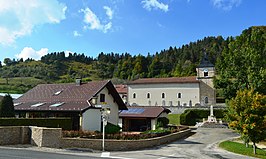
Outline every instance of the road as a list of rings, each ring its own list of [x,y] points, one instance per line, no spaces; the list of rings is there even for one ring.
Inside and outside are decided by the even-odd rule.
[[[49,158],[64,159],[69,159],[76,158],[74,159],[93,158],[106,158],[129,159],[169,159],[181,158],[190,159],[194,158],[205,159],[239,159],[248,158],[248,157],[231,153],[220,149],[216,146],[218,142],[224,140],[234,137],[239,136],[228,129],[214,128],[200,128],[195,130],[195,134],[187,138],[176,141],[166,145],[162,145],[158,147],[143,150],[135,151],[111,152],[93,152],[66,150],[59,149],[39,148],[34,147],[26,148],[20,148],[0,147],[0,159],[8,158],[13,159],[45,159]]]

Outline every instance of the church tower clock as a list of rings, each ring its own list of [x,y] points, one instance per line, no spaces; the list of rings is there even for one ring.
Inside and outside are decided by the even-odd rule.
[[[197,78],[200,82],[200,103],[202,106],[213,105],[216,103],[216,93],[213,82],[213,79],[215,75],[215,70],[214,65],[210,62],[208,57],[206,53],[204,53],[204,55],[199,65],[196,69],[197,73]]]

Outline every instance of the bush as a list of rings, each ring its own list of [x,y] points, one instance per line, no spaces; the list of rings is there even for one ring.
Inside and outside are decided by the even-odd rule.
[[[165,127],[163,128],[167,127],[167,126],[169,123],[169,119],[165,117],[160,117],[157,119],[157,123],[162,123],[157,125],[160,125],[160,127]]]
[[[207,118],[210,114],[210,110],[200,109],[188,109],[184,111],[185,112],[180,115],[180,124],[183,125],[187,125],[191,126],[195,125],[197,121],[202,121],[203,118]],[[218,118],[224,118],[225,114],[225,111],[227,110],[219,109],[215,109],[214,111],[214,115]]]
[[[112,134],[120,132],[121,128],[120,126],[109,123],[105,126],[105,132],[108,134]]]
[[[72,119],[70,118],[1,118],[0,121],[0,126],[37,126],[42,127],[57,128],[61,128],[64,130],[71,130],[72,128]]]

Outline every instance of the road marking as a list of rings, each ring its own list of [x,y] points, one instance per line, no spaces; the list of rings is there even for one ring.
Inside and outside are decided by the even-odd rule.
[[[110,152],[102,152],[101,157],[110,157]]]
[[[110,158],[123,159],[134,159],[132,158],[118,157],[110,156],[110,152],[102,152],[101,157]]]

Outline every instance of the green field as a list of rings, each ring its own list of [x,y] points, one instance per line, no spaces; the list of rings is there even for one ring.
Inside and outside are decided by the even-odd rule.
[[[13,78],[4,79],[6,78],[0,78],[0,93],[7,93],[16,94],[20,94],[24,93],[35,86],[42,83],[47,83],[43,80],[38,79],[31,77],[17,77]]]
[[[244,144],[236,142],[230,141],[224,141],[219,144],[219,148],[220,147],[228,151],[233,152],[235,153],[244,155],[249,156],[260,158],[266,159],[266,151],[261,149],[257,149],[257,153],[255,156],[253,153],[253,147],[251,146],[250,145],[247,149]]]
[[[168,114],[169,124],[180,125],[180,115],[182,114]]]

